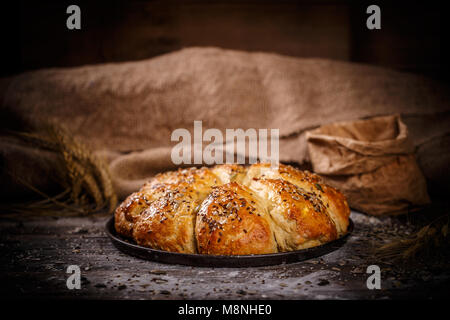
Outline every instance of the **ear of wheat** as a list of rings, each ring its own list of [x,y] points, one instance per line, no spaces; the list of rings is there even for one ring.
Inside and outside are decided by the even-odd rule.
[[[22,177],[15,175],[14,178],[39,196],[40,200],[22,204],[8,204],[5,211],[44,215],[84,215],[97,212],[106,212],[111,213],[117,205],[117,197],[114,191],[112,181],[106,163],[97,157],[83,144],[61,127],[53,123],[43,123],[39,127],[24,131],[9,131],[8,133],[20,139],[25,143],[35,148],[52,152],[57,155],[58,163],[55,167],[55,175],[62,191],[56,195],[49,195],[26,182]]]
[[[407,238],[402,238],[400,237],[382,246],[375,250],[375,256],[385,261],[410,262],[415,259],[435,256],[437,254],[446,252],[450,245],[450,239],[449,228],[450,216],[448,213],[440,216]]]

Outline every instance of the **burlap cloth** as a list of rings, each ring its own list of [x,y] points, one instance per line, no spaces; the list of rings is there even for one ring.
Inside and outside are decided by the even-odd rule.
[[[178,128],[192,129],[194,120],[203,120],[203,129],[217,128],[225,132],[225,128],[280,128],[280,161],[310,165],[305,133],[322,125],[344,120],[348,121],[382,115],[399,114],[409,129],[409,137],[421,167],[429,183],[448,186],[448,136],[450,125],[449,87],[422,77],[370,66],[318,59],[302,59],[266,53],[252,53],[214,48],[189,48],[147,60],[62,69],[48,69],[25,73],[2,81],[3,102],[2,113],[7,109],[19,118],[42,117],[54,120],[62,124],[109,162],[117,193],[121,198],[137,189],[143,182],[157,172],[174,168],[170,156],[172,131]],[[3,168],[23,170],[31,183],[46,184],[45,173],[52,168],[44,158],[2,137],[0,148]],[[8,176],[2,173],[2,194],[22,192]]]

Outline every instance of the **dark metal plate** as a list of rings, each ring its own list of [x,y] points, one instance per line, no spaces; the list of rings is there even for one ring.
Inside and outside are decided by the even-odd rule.
[[[298,262],[320,256],[331,252],[341,247],[346,241],[352,232],[354,226],[351,218],[349,222],[348,232],[340,238],[322,245],[306,249],[294,251],[270,254],[256,255],[238,255],[232,256],[176,253],[148,248],[133,243],[117,234],[114,227],[114,216],[107,221],[106,230],[107,234],[117,248],[125,253],[144,259],[162,263],[177,264],[202,267],[245,267],[266,266]]]

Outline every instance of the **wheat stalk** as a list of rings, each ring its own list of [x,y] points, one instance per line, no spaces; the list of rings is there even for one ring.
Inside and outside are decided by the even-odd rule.
[[[435,254],[450,245],[449,226],[450,217],[448,213],[439,217],[417,231],[407,238],[398,238],[386,244],[375,250],[376,257],[385,260],[409,262],[417,258]]]
[[[112,181],[106,163],[94,155],[90,150],[61,127],[52,123],[42,123],[39,128],[26,131],[9,131],[10,134],[19,138],[25,143],[35,148],[50,151],[58,155],[60,163],[55,169],[58,181],[64,191],[56,196],[50,196],[39,190],[16,175],[13,177],[18,181],[41,197],[41,200],[25,204],[8,204],[9,211],[27,213],[45,212],[52,215],[62,208],[80,214],[85,214],[107,210],[110,214],[114,210],[117,204],[117,197],[114,191]]]

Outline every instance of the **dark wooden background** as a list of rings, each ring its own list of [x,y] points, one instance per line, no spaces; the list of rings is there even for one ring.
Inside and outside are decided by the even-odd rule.
[[[410,72],[420,73],[445,80],[449,79],[445,47],[449,33],[443,29],[445,12],[439,1],[374,1],[326,0],[288,1],[284,0],[210,1],[189,0],[185,1],[126,1],[122,0],[100,1],[16,1],[2,7],[2,51],[6,57],[2,59],[1,77],[24,71],[47,67],[60,67],[109,62],[145,59],[190,46],[215,46],[232,49],[274,52],[297,57],[319,57],[379,65]],[[366,27],[366,9],[369,4],[379,4],[382,12],[382,30],[369,31]],[[66,29],[66,7],[71,4],[79,4],[82,14],[82,29],[77,31]]]

